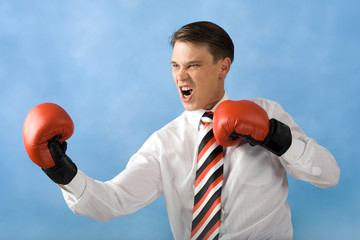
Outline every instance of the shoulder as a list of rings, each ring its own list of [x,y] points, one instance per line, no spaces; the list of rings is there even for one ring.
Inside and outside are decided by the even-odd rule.
[[[187,118],[185,112],[183,112],[183,113],[165,125],[154,133],[157,137],[165,138],[169,136],[170,135],[178,133],[182,128],[185,128],[185,126],[187,123]]]
[[[158,132],[168,131],[169,130],[176,129],[185,124],[186,120],[186,115],[184,111],[183,113],[174,119],[172,120],[160,129],[159,128]]]
[[[286,114],[286,113],[282,107],[278,102],[269,99],[261,98],[254,98],[250,99],[247,99],[257,104],[263,108],[268,113],[269,117],[275,117],[279,118],[281,115]]]
[[[280,104],[272,100],[263,98],[251,98],[253,99],[248,99],[248,100],[253,102],[257,104],[263,108],[268,111],[272,110],[274,107],[280,105]]]

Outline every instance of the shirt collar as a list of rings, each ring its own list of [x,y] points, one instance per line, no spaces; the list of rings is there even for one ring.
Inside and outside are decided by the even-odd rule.
[[[201,109],[200,110],[190,111],[186,110],[185,113],[187,117],[190,124],[198,131],[200,130],[201,120],[202,115],[209,110]],[[229,99],[226,93],[225,93],[223,97],[210,111],[214,112],[217,106],[222,102]]]

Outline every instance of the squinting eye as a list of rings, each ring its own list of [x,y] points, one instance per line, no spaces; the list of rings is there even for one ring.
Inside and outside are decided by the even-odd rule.
[[[190,67],[188,68],[195,67],[199,67],[201,65],[197,64],[192,64],[188,66]]]

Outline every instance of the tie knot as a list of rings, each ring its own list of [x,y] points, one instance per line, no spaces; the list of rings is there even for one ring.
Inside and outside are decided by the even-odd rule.
[[[208,111],[204,113],[201,119],[204,124],[205,124],[205,129],[211,122],[212,124],[213,117],[213,113],[214,112]]]

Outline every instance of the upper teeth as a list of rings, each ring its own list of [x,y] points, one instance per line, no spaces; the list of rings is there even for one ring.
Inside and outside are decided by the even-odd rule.
[[[192,89],[189,87],[182,87],[181,90],[184,91],[188,91]]]

